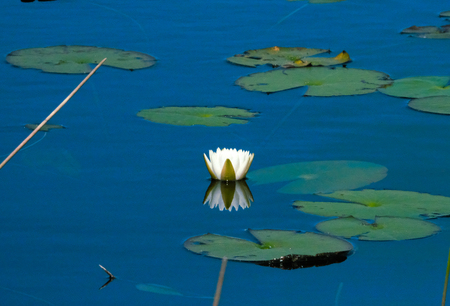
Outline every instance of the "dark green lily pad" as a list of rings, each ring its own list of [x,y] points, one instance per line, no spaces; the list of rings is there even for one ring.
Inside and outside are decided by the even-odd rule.
[[[6,61],[11,64],[23,68],[28,68],[39,69],[45,72],[71,74],[80,74],[89,73],[93,68],[88,64],[97,64],[105,58],[108,58],[103,65],[123,69],[132,70],[146,68],[154,65],[156,62],[155,58],[145,53],[130,51],[125,51],[120,49],[93,47],[95,46],[54,46],[43,48],[33,48],[17,50],[7,55]]]
[[[311,57],[314,55],[331,52],[331,50],[296,47],[298,48],[277,47],[276,47],[245,51],[244,54],[239,54],[227,59],[228,62],[238,65],[250,67],[254,67],[267,64],[273,67],[280,67],[289,68],[311,66],[328,66],[346,63],[351,61],[350,57],[347,52],[344,51],[335,57],[331,58],[323,57]]]
[[[369,162],[351,161],[340,160],[342,161],[323,161],[303,162],[279,165],[265,168],[250,172],[247,177],[257,184],[265,184],[290,181],[292,182],[278,190],[280,193],[297,194],[303,194],[326,193],[344,189],[355,189],[383,179],[387,174],[387,168],[383,166]]]
[[[393,241],[423,238],[436,234],[440,231],[440,227],[430,222],[411,218],[385,217],[376,217],[375,222],[371,223],[350,216],[321,222],[316,225],[316,228],[320,231],[324,233],[347,238],[355,237],[360,240],[375,241]]]
[[[184,126],[200,125],[211,126],[227,126],[231,124],[246,124],[248,121],[241,118],[250,118],[254,117],[259,113],[237,108],[231,108],[216,106],[218,107],[165,107],[142,110],[136,115],[152,122],[160,123]]]
[[[424,112],[439,114],[450,115],[450,96],[436,96],[434,97],[428,97],[424,98],[412,99],[408,104],[409,107],[416,110]]]
[[[450,17],[450,11],[443,11],[445,12],[441,12],[439,16],[440,17]]]
[[[413,77],[394,80],[393,83],[386,86],[378,89],[378,91],[391,96],[409,98],[420,98],[436,96],[450,96],[450,84],[449,86],[450,77],[446,76],[421,76],[417,77]]]
[[[252,230],[248,230],[260,243],[255,243],[250,241],[231,237],[212,234],[207,234],[190,238],[184,244],[185,248],[195,253],[205,255],[209,257],[220,258],[226,257],[230,260],[258,263],[268,265],[272,262],[278,260],[282,260],[287,256],[298,264],[307,261],[311,263],[315,261],[320,262],[327,258],[331,260],[334,255],[342,261],[342,256],[346,256],[354,247],[347,241],[325,235],[308,232],[304,233],[300,233],[295,231],[271,230]]]
[[[385,216],[415,218],[435,218],[439,217],[450,216],[450,198],[448,197],[408,191],[392,190],[376,190],[366,189],[359,191],[353,191],[347,190],[339,191],[329,194],[318,194],[321,196],[345,201],[349,202],[326,202],[294,201],[293,206],[297,209],[306,213],[328,217],[332,216],[341,217],[346,217],[351,216],[361,219],[370,219],[374,220],[377,216]]]
[[[38,130],[40,131],[47,132],[51,129],[65,129],[65,127],[61,125],[45,124]],[[24,126],[28,129],[32,130],[36,129],[39,125],[40,124],[27,124]]]
[[[261,73],[257,73],[242,77],[237,80],[235,84],[249,91],[258,91],[267,93],[271,93],[305,86],[309,86],[305,96],[332,96],[355,95],[371,93],[377,90],[378,87],[389,85],[392,81],[387,74],[377,71],[339,67],[335,68],[321,67],[309,67],[300,69],[279,69]]]

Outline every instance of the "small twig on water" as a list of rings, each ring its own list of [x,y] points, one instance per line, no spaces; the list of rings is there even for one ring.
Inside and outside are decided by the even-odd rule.
[[[219,277],[217,285],[213,303],[213,306],[218,306],[219,304],[220,297],[223,283],[224,277],[225,272],[227,263],[227,257],[223,257],[222,262],[221,268],[220,270]]]
[[[43,126],[61,109],[84,84],[95,72],[106,60],[106,58],[105,57],[86,77],[69,95],[47,118],[33,130],[31,134],[8,156],[0,165],[0,169],[23,147],[41,128]]]
[[[102,269],[108,274],[109,278],[107,282],[99,288],[99,290],[103,289],[105,287],[116,278],[114,275],[101,265],[99,265],[101,269]]]
[[[445,280],[444,284],[444,288],[442,302],[442,306],[445,306],[446,297],[448,282],[450,271],[450,252],[449,250],[449,254],[447,266]]]

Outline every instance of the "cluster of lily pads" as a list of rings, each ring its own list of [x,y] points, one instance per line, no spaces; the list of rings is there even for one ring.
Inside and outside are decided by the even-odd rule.
[[[421,38],[436,39],[450,39],[450,24],[444,25],[440,27],[434,26],[412,26],[401,31],[401,34],[408,34],[417,37]],[[450,16],[450,11],[445,11],[440,13],[439,17],[443,17],[448,19]]]

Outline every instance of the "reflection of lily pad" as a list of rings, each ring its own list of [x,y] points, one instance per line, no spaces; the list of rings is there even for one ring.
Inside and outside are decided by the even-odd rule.
[[[373,223],[351,217],[345,217],[321,222],[316,225],[316,228],[323,233],[339,236],[347,238],[356,237],[360,240],[382,241],[401,240],[423,238],[437,233],[441,230],[438,226],[430,222],[411,218],[385,217],[377,217]]]
[[[200,236],[190,238],[184,243],[184,247],[195,253],[217,258],[222,258],[225,256],[230,260],[260,263],[269,263],[277,259],[282,259],[286,256],[289,256],[299,263],[310,260],[320,262],[325,257],[330,258],[337,255],[342,262],[342,256],[346,256],[353,248],[351,244],[347,241],[324,235],[309,232],[301,233],[294,231],[272,230],[249,230],[249,231],[260,243],[255,243],[250,241],[231,237],[212,234],[207,234]]]
[[[311,57],[311,56],[322,53],[330,53],[331,50],[296,47],[298,48],[276,47],[245,51],[244,54],[239,54],[227,59],[228,62],[239,65],[251,67],[256,67],[256,66],[269,64],[273,67],[288,67],[321,66],[327,66],[341,64],[351,61],[350,57],[347,52],[344,51],[340,54],[333,58],[319,57]]]
[[[92,69],[89,64],[97,64],[106,57],[107,59],[103,65],[123,69],[132,70],[146,68],[154,65],[156,61],[154,57],[143,53],[131,51],[126,51],[118,49],[94,47],[95,46],[66,46],[54,46],[43,48],[35,48],[23,49],[12,52],[6,57],[6,61],[15,66],[23,68],[30,68],[39,69],[45,72],[75,74],[89,73]]]
[[[140,111],[137,116],[142,117],[147,120],[154,122],[161,123],[184,126],[200,125],[211,126],[227,126],[231,124],[244,124],[249,121],[240,118],[250,118],[255,116],[259,113],[247,111],[243,109],[222,107],[217,107],[166,107],[150,109],[145,109]]]
[[[152,293],[170,295],[183,296],[183,294],[169,287],[161,285],[155,284],[147,284],[141,283],[143,284],[137,284],[136,287],[139,290]]]
[[[349,202],[323,202],[295,201],[293,204],[295,208],[303,212],[323,216],[333,216],[342,217],[353,216],[360,219],[374,219],[378,216],[407,217],[410,218],[434,218],[446,216],[450,216],[450,197],[433,195],[409,191],[391,190],[373,190],[367,189],[359,191],[348,191],[350,190],[339,191],[329,194],[319,194],[320,196],[347,201]]]
[[[242,77],[237,80],[236,84],[249,91],[257,91],[269,93],[307,86],[309,87],[305,95],[310,96],[332,96],[351,95],[366,94],[376,91],[378,87],[387,85],[392,82],[387,74],[376,71],[360,69],[354,69],[339,67],[333,69],[325,67],[309,67],[300,69],[280,69],[261,73],[257,73]]]
[[[408,106],[416,110],[424,112],[440,114],[450,115],[450,96],[436,96],[434,97],[428,97],[424,98],[412,99],[408,104]]]
[[[387,173],[387,168],[377,164],[366,162],[341,160],[343,161],[320,161],[293,163],[269,167],[250,172],[247,177],[258,184],[264,184],[289,181],[294,181],[278,190],[279,192],[291,194],[302,194],[325,193],[343,189],[353,189],[361,187],[380,180],[386,177]]]
[[[38,130],[40,131],[47,132],[51,129],[64,129],[65,127],[60,125],[46,124],[45,124]],[[26,124],[25,127],[31,130],[33,130],[37,128],[39,124]]]
[[[378,91],[391,96],[409,98],[419,98],[435,96],[450,96],[450,85],[448,85],[450,77],[444,76],[421,76],[419,77],[413,77],[394,80],[392,84],[378,89]]]

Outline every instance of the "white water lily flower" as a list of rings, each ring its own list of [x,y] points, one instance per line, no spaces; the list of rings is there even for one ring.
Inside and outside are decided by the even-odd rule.
[[[212,180],[212,181],[206,192],[203,204],[209,203],[211,209],[218,207],[220,211],[226,210],[230,211],[234,208],[237,212],[239,208],[244,209],[249,207],[254,200],[250,190],[248,186],[244,180],[238,181],[230,181],[226,182],[224,181]]]
[[[254,157],[254,153],[251,154],[247,151],[232,149],[223,149],[217,148],[216,152],[209,150],[209,160],[204,153],[204,157],[207,168],[212,178],[216,180],[231,181],[235,181],[244,179],[249,169]]]

